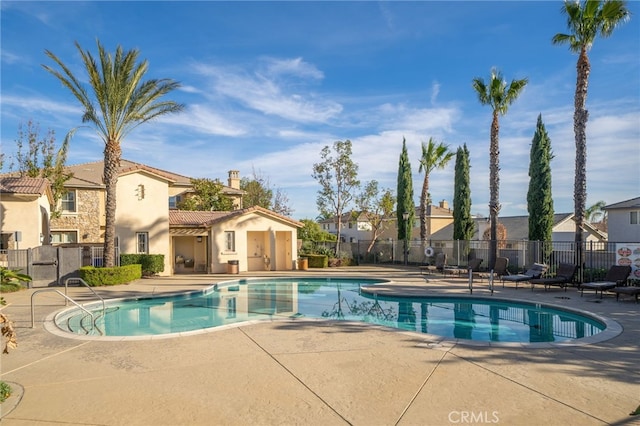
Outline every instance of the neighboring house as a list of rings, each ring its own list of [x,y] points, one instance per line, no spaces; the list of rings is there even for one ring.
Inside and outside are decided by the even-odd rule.
[[[239,171],[229,171],[229,185],[223,187],[222,192],[232,198],[236,210],[229,212],[187,212],[214,216],[205,220],[183,223],[174,218],[177,204],[192,191],[191,178],[122,159],[116,191],[116,243],[119,253],[138,253],[163,254],[165,259],[164,275],[183,272],[225,272],[228,260],[239,260],[239,271],[271,269],[292,269],[297,255],[297,230],[303,224],[268,211],[242,209],[242,198],[244,191],[240,190]],[[41,229],[42,239],[29,237],[29,243],[20,244],[19,248],[29,248],[44,244],[72,246],[102,246],[104,242],[105,222],[105,187],[102,181],[103,161],[66,167],[73,176],[65,184],[66,193],[62,195],[58,208],[60,216],[49,221],[48,215],[50,199],[46,203],[47,220],[41,219],[37,228],[32,217],[35,207],[24,203],[25,197],[21,196],[22,203],[11,207],[20,211],[18,216],[3,215],[3,230]],[[260,243],[262,260],[259,269],[255,265],[251,240],[259,237],[268,239]],[[15,244],[11,245],[10,232],[3,238],[9,248],[18,248]],[[221,239],[230,238],[226,247],[231,249],[223,249]],[[4,204],[5,193],[3,189],[3,209],[7,209]],[[16,217],[24,218],[23,222],[18,222]],[[44,229],[44,222],[50,227]]]
[[[426,217],[427,221],[427,238],[432,238],[432,235],[449,225],[453,223],[453,210],[449,208],[449,203],[445,200],[441,200],[438,205],[429,204],[427,207],[427,213]],[[420,241],[420,207],[416,207],[415,210],[413,226],[411,234],[411,241]],[[391,219],[392,222],[387,229],[382,235],[380,239],[397,239],[398,232],[396,219],[395,216]]]
[[[343,214],[341,220],[341,242],[357,242],[361,240],[370,240],[372,237],[372,226],[365,214],[364,214],[351,211]],[[322,230],[337,236],[337,219],[335,218],[325,219],[318,222]]]
[[[575,240],[575,223],[573,213],[558,213],[554,215],[554,224],[552,230],[552,242],[571,242]],[[507,234],[506,238],[507,242],[528,240],[528,216],[512,216],[508,217],[499,217],[498,222],[503,225],[506,229]],[[585,226],[584,241],[607,241],[607,235],[600,231],[589,223],[585,221]],[[489,226],[488,218],[474,218],[475,230],[472,241],[482,240],[483,233]],[[430,237],[434,240],[443,241],[450,241],[453,237],[453,224],[451,224],[436,232]]]
[[[0,177],[0,252],[4,255],[6,250],[13,249],[28,248],[48,244],[49,236],[50,207],[53,201],[49,180],[42,178],[18,177]]]
[[[342,220],[341,237],[342,242],[347,242],[370,241],[372,238],[372,226],[365,214],[356,214],[351,212],[343,214]],[[427,216],[427,228],[428,232],[433,233],[438,231],[449,224],[453,223],[453,212],[449,207],[447,201],[441,200],[438,206],[432,205],[428,205]],[[394,215],[392,218],[383,219],[385,223],[383,232],[378,236],[378,240],[392,240],[397,239],[398,232],[396,219]],[[318,222],[322,229],[332,234],[337,235],[337,222],[335,218],[331,218],[322,220]],[[414,226],[412,230],[412,240],[420,240],[420,208],[416,206],[415,213]]]
[[[608,218],[607,220],[608,228],[609,240],[615,242],[640,242],[640,197],[636,197],[628,200],[608,205],[603,208],[607,211]]]

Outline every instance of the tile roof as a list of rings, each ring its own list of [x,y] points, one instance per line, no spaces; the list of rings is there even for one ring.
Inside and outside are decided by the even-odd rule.
[[[605,206],[604,209],[607,210],[615,209],[619,208],[623,209],[632,208],[639,208],[640,206],[640,196],[635,198],[616,203]]]
[[[218,218],[227,216],[234,212],[230,211],[196,211],[174,210],[169,210],[169,222],[170,226],[206,226],[209,222]]]
[[[507,240],[527,240],[528,236],[529,216],[501,216],[497,219],[500,224],[504,225],[507,231]],[[453,223],[452,223],[432,234],[430,238],[437,240],[449,240],[453,239]],[[555,226],[565,221],[573,219],[573,213],[555,213],[553,217],[553,225]],[[479,229],[478,222],[488,221],[490,218],[473,218],[474,222],[476,223],[473,240],[481,240],[482,236],[479,233]],[[591,224],[585,222],[585,226],[597,231]]]
[[[0,180],[0,192],[4,193],[26,195],[44,195],[49,187],[49,181],[45,178],[17,177],[2,177]]]
[[[248,208],[230,211],[196,211],[174,210],[169,210],[169,218],[170,226],[209,226],[224,221],[233,217],[241,216],[252,212],[268,216],[274,219],[286,222],[295,227],[304,227],[303,223],[258,206],[254,206]]]
[[[97,161],[65,167],[67,171],[74,175],[66,182],[65,186],[89,188],[91,187],[100,188],[104,187],[103,179],[104,165],[104,161]],[[121,159],[120,170],[119,175],[125,175],[139,171],[143,171],[167,180],[171,186],[183,186],[186,188],[191,188],[191,177],[189,177],[147,165],[130,161],[125,159]],[[244,191],[236,189],[223,185],[223,192],[227,194],[244,194]]]
[[[104,187],[103,183],[104,161],[96,161],[94,162],[68,166],[65,169],[73,174],[72,178],[66,183],[67,186],[88,187],[94,186],[97,187]],[[145,171],[165,179],[173,184],[189,186],[191,178],[142,164],[133,162],[125,159],[121,159],[120,170],[119,175],[128,174],[137,171]]]
[[[90,188],[99,189],[104,188],[103,178],[104,168],[104,161],[97,161],[67,166],[65,167],[65,171],[72,174],[71,178],[65,182],[65,187],[78,188]],[[120,170],[119,175],[125,175],[139,171],[143,171],[167,180],[170,186],[183,186],[186,188],[191,188],[191,177],[189,177],[147,165],[130,161],[125,159],[121,159]],[[244,191],[232,188],[223,184],[223,193],[228,194],[244,194]],[[18,176],[16,172],[0,175],[0,177]]]

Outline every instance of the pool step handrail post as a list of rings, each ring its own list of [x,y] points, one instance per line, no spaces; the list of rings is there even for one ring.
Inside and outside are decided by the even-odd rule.
[[[92,319],[92,325],[94,322],[94,315],[88,310],[71,298],[56,289],[48,288],[37,290],[31,295],[31,328],[35,328],[35,311],[34,298],[36,294],[43,292],[54,292],[65,298],[65,301],[69,301],[77,307],[89,315]]]
[[[68,285],[69,281],[77,281],[83,285],[88,289],[101,301],[102,305],[103,317],[104,315],[106,310],[106,306],[105,301],[101,296],[94,291],[92,287],[87,284],[82,278],[78,277],[70,277],[72,278],[67,278],[65,281],[65,296],[67,295],[68,289]],[[67,305],[66,301],[64,305]]]

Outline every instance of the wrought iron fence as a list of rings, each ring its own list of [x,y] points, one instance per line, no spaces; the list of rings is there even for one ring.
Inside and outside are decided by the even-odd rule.
[[[575,242],[553,242],[518,240],[498,241],[498,257],[507,257],[509,261],[509,270],[513,273],[524,271],[534,263],[544,263],[549,265],[549,273],[554,273],[559,263],[579,264]],[[433,264],[437,253],[442,252],[447,255],[447,265],[466,267],[470,259],[479,258],[484,259],[483,266],[487,266],[490,250],[489,241],[438,240],[418,241],[408,241],[407,264],[412,265],[422,265]],[[357,264],[401,264],[405,262],[404,251],[404,240],[382,240],[373,242],[363,240],[351,243],[341,242],[339,257],[352,259]],[[584,264],[581,280],[600,280],[609,268],[616,263],[616,249],[622,242],[583,242]],[[335,250],[335,242],[315,243],[330,250]],[[435,254],[428,257],[427,253]]]

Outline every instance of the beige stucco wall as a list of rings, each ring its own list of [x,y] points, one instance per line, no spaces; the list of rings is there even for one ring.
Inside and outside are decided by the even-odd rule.
[[[50,213],[49,200],[46,195],[26,197],[18,197],[11,195],[3,194],[0,200],[0,228],[3,233],[12,233],[16,231],[21,231],[21,242],[13,242],[13,249],[24,249],[36,247],[42,245],[41,240],[41,234],[45,244],[48,244],[48,238],[49,230],[47,229]]]
[[[608,229],[609,241],[616,242],[640,242],[640,224],[630,224],[630,212],[639,210],[636,208],[630,208],[628,209],[612,209],[608,210]]]
[[[297,257],[297,228],[285,222],[281,222],[256,212],[251,212],[238,217],[233,217],[221,223],[214,225],[210,241],[211,257],[210,271],[214,273],[226,273],[228,260],[239,260],[239,271],[258,270],[290,270],[294,268]],[[235,252],[229,252],[225,250],[225,231],[235,231]]]
[[[119,177],[117,187],[116,228],[116,234],[119,239],[120,253],[137,253],[137,247],[136,232],[148,232],[149,238],[149,254],[163,254],[165,263],[164,272],[159,275],[170,275],[172,263],[170,248],[168,198],[168,186],[167,181],[144,172],[137,172]],[[144,186],[144,197],[139,196],[139,184]]]
[[[575,241],[575,222],[572,220],[566,220],[556,224],[553,228],[552,237],[552,241],[557,242],[571,242]],[[598,237],[591,233],[585,231],[583,234],[583,241],[590,242],[594,242],[599,241]]]

